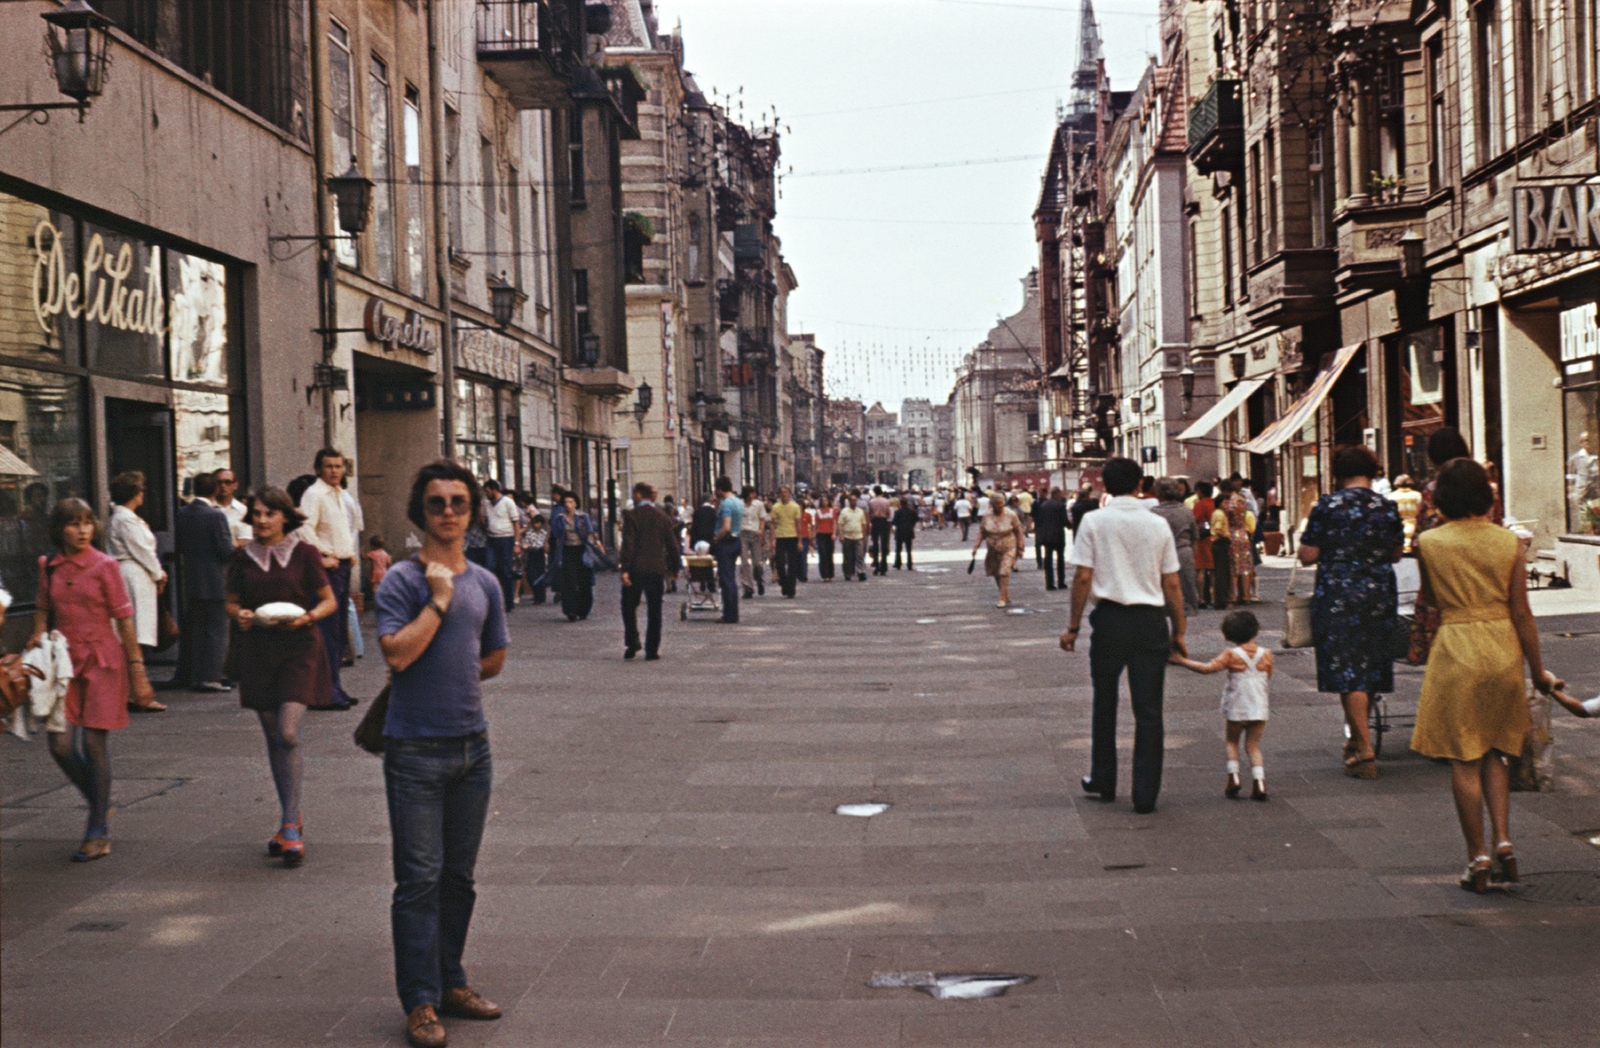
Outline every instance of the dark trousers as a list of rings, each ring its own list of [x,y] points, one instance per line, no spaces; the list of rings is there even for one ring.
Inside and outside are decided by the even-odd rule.
[[[664,576],[660,574],[632,572],[629,576],[633,584],[622,587],[622,615],[625,633],[625,648],[636,651],[641,645],[637,623],[637,611],[642,597],[646,602],[647,622],[644,649],[647,655],[654,655],[659,651],[662,629],[662,608],[664,588]]]
[[[583,562],[583,547],[569,547],[563,551],[561,578],[561,601],[563,613],[570,618],[586,618],[592,609],[593,601],[593,579],[591,571]]]
[[[334,703],[346,703],[350,701],[342,687],[340,676],[346,645],[345,633],[349,601],[349,586],[352,564],[346,559],[330,569],[325,569],[329,583],[338,604],[337,613],[319,621],[316,625],[321,632],[330,668],[332,683],[332,696]]]
[[[799,539],[799,553],[796,565],[797,577],[799,582],[809,582],[808,558],[814,539],[809,537]]]
[[[775,538],[775,557],[777,565],[777,573],[781,591],[784,596],[791,597],[795,595],[801,560],[799,545],[800,539],[796,538]]]
[[[1066,563],[1065,544],[1063,540],[1052,543],[1036,543],[1036,549],[1041,557],[1041,566],[1046,574],[1047,588],[1066,588],[1065,573]]]
[[[1214,566],[1212,574],[1212,607],[1220,609],[1226,609],[1231,601],[1233,577],[1232,568],[1232,549],[1231,540],[1227,538],[1213,538],[1212,543]]]
[[[546,572],[546,553],[543,548],[527,550],[524,572],[533,594],[533,604],[544,604],[547,598],[546,586],[536,582]]]
[[[1126,668],[1135,726],[1132,778],[1133,803],[1137,807],[1154,807],[1160,790],[1164,753],[1163,699],[1169,644],[1166,610],[1150,606],[1129,606],[1101,600],[1089,616],[1092,629],[1089,654],[1093,691],[1091,782],[1096,790],[1114,790],[1117,783],[1116,728],[1120,676]]]
[[[905,565],[908,569],[913,567],[912,554],[914,535],[902,535],[897,533],[894,537],[894,567],[898,570],[901,566],[901,554],[903,549],[905,557]]]
[[[503,594],[505,608],[509,611],[514,607],[516,586],[515,577],[515,536],[490,536],[487,540],[487,548],[488,557],[485,566],[499,579]]]
[[[958,519],[962,532],[962,542],[968,541],[969,536],[969,531],[972,520],[971,516],[959,517]]]
[[[855,577],[863,566],[860,562],[862,539],[841,539],[842,551],[843,573],[845,578],[849,580]]]
[[[230,638],[229,623],[222,600],[191,600],[186,602],[180,627],[179,650],[177,669],[172,679],[174,683],[186,685],[221,681]]]
[[[405,1012],[424,1004],[438,1007],[444,990],[468,985],[461,961],[475,900],[474,870],[490,800],[492,767],[486,732],[468,737],[389,739],[385,745],[384,766],[395,884],[391,907],[397,990]]]
[[[730,535],[713,542],[712,552],[717,564],[717,575],[723,606],[722,622],[737,623],[739,619],[739,589],[738,564],[743,542],[735,535]]]
[[[887,519],[876,518],[871,520],[870,545],[870,555],[875,571],[879,574],[886,574],[888,566],[890,523]]]
[[[818,557],[818,572],[820,579],[831,580],[834,576],[834,536],[831,532],[826,534],[818,534],[815,539]]]

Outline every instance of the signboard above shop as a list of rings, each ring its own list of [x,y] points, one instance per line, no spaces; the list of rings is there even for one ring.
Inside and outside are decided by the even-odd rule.
[[[1519,253],[1600,250],[1600,182],[1574,181],[1561,182],[1521,183],[1512,189],[1512,217],[1513,251]]]

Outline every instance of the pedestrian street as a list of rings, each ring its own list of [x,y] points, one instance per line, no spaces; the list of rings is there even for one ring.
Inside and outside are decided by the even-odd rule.
[[[1081,792],[1089,748],[1087,644],[1060,652],[1068,594],[1045,591],[1030,546],[1012,583],[1013,608],[995,609],[995,589],[949,529],[919,535],[916,568],[862,583],[817,581],[742,602],[740,625],[677,615],[685,593],[669,594],[661,661],[623,661],[616,574],[601,574],[590,619],[569,624],[551,604],[516,609],[505,673],[485,685],[496,778],[465,962],[474,986],[506,1008],[498,1022],[449,1022],[452,1046],[628,1046],[1213,1045],[1593,1045],[1600,922],[1600,722],[1555,715],[1556,791],[1512,794],[1512,818],[1525,884],[1479,897],[1457,887],[1463,854],[1445,767],[1405,750],[1422,671],[1401,665],[1376,782],[1343,776],[1338,698],[1316,694],[1311,649],[1279,650],[1286,560],[1264,566],[1258,612],[1278,666],[1264,746],[1271,801],[1225,800],[1218,681],[1173,667],[1167,676],[1165,777],[1156,813],[1137,817],[1126,798],[1131,719],[1121,710],[1120,797],[1108,804]],[[288,870],[262,853],[278,814],[255,716],[230,695],[172,694],[167,715],[140,718],[117,738],[113,857],[86,866],[66,861],[83,828],[80,801],[35,740],[0,737],[3,818],[4,1046],[44,1047],[399,1045],[388,911],[392,883],[381,762],[352,746],[349,733],[383,680],[369,616],[366,657],[343,677],[357,710],[309,715],[305,731],[305,864]],[[1599,613],[1535,593],[1547,664],[1584,697],[1600,692]],[[1029,977],[1011,985],[962,983],[1002,996],[940,999],[938,976]],[[1189,651],[1204,660],[1221,650],[1217,611],[1192,617]],[[889,805],[869,817],[834,814],[846,804]]]

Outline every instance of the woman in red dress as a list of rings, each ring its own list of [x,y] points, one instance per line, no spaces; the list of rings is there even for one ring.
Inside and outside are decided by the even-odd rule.
[[[92,547],[99,523],[91,507],[79,498],[65,498],[56,505],[49,519],[49,534],[59,553],[41,558],[35,625],[27,646],[36,648],[47,631],[59,631],[66,639],[74,673],[63,700],[67,731],[49,731],[50,754],[89,804],[86,837],[72,861],[90,862],[110,854],[109,819],[112,776],[108,744],[109,732],[127,727],[131,677],[133,698],[141,704],[154,700],[133,621],[134,608],[128,597],[117,560]]]
[[[316,548],[292,534],[305,520],[285,492],[272,486],[258,491],[252,512],[253,540],[236,551],[228,567],[224,607],[235,624],[229,656],[230,676],[240,682],[240,704],[257,712],[266,738],[269,762],[282,809],[280,829],[267,845],[269,856],[282,856],[285,865],[298,865],[305,857],[300,806],[302,771],[300,728],[307,707],[332,705],[331,676],[320,632],[313,624],[337,612],[337,603]],[[256,608],[281,601],[309,609],[290,621],[267,624],[256,621]]]
[[[1212,496],[1214,489],[1210,482],[1202,481],[1196,485],[1197,496],[1193,505],[1193,513],[1197,531],[1193,549],[1200,599],[1199,608],[1207,608],[1213,605],[1213,573],[1215,564],[1210,533],[1212,515],[1216,507]]]

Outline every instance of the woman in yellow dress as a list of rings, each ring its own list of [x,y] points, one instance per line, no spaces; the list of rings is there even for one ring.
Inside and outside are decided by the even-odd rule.
[[[1456,458],[1439,469],[1434,500],[1446,523],[1424,532],[1418,540],[1423,596],[1440,612],[1440,625],[1427,665],[1411,745],[1419,754],[1451,760],[1453,794],[1471,859],[1460,882],[1463,889],[1484,893],[1491,880],[1517,881],[1517,868],[1509,831],[1509,775],[1501,756],[1520,754],[1529,723],[1522,664],[1525,660],[1536,688],[1547,693],[1555,681],[1543,669],[1536,624],[1529,607],[1517,536],[1486,519],[1495,497],[1484,468],[1469,458]],[[1485,845],[1483,818],[1485,806],[1496,842],[1492,857]]]

